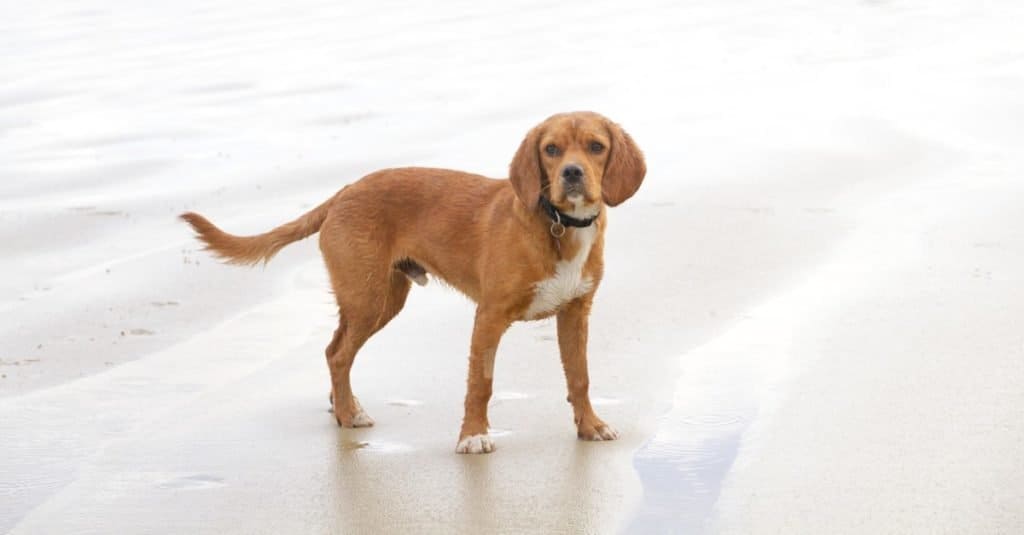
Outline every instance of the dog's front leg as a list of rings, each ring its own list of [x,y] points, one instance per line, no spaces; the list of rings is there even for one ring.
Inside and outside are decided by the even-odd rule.
[[[588,318],[591,304],[589,295],[566,304],[557,316],[558,341],[568,389],[568,401],[572,404],[578,437],[585,440],[615,440],[619,434],[611,427],[606,424],[595,414],[589,399],[589,379],[587,361]]]
[[[488,434],[487,406],[492,393],[493,373],[496,351],[502,335],[511,323],[504,314],[479,307],[476,314],[471,344],[464,417],[456,452],[461,453],[490,453],[496,447]]]

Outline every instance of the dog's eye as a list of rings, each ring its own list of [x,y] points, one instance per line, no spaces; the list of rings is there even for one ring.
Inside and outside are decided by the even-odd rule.
[[[545,152],[550,156],[556,156],[559,154],[559,150],[557,146],[553,144],[548,144],[545,148]]]
[[[605,148],[603,144],[595,141],[590,143],[589,149],[592,153],[597,154],[603,152]]]

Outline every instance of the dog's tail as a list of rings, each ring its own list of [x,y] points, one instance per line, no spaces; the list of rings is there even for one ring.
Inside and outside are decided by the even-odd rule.
[[[266,263],[284,247],[289,244],[315,234],[320,228],[326,218],[334,198],[333,197],[295,220],[262,234],[251,236],[237,236],[224,232],[204,217],[194,212],[188,212],[178,216],[195,230],[198,239],[206,244],[205,248],[228,263],[242,265],[254,265],[261,262]]]

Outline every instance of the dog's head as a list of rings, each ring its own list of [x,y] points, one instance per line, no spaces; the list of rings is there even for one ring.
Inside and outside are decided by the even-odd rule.
[[[643,155],[632,139],[620,126],[594,112],[575,112],[553,115],[531,130],[521,144],[510,166],[510,179],[519,199],[530,209],[536,208],[540,195],[546,196],[561,211],[581,217],[588,217],[599,212],[601,201],[610,206],[616,206],[632,196],[640,186],[646,171]]]

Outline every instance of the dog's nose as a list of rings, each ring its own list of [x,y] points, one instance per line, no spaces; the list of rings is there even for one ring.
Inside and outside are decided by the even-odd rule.
[[[568,183],[581,183],[585,172],[579,165],[573,164],[569,164],[564,167],[561,174],[563,179]]]

